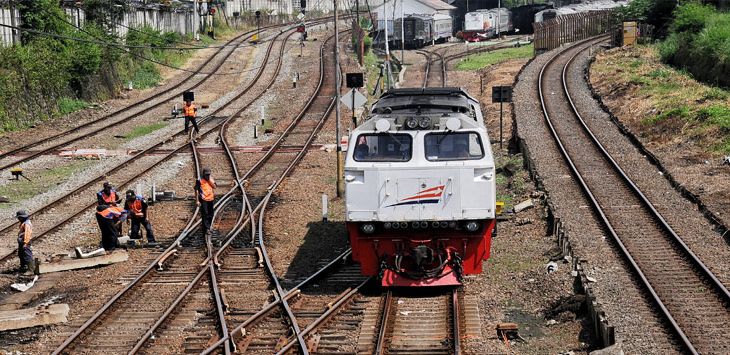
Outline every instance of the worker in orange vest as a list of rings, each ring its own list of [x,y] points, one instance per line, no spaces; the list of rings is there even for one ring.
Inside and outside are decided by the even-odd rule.
[[[31,247],[32,231],[32,226],[27,210],[21,210],[16,212],[16,217],[20,223],[19,226],[19,230],[17,239],[18,245],[18,254],[20,261],[20,267],[19,271],[22,273],[27,272],[35,272],[35,261],[34,261]]]
[[[151,225],[148,219],[148,204],[142,195],[138,195],[132,190],[126,190],[125,210],[129,212],[129,219],[131,222],[130,235],[130,239],[140,239],[139,234],[140,226],[143,226],[147,235],[148,245],[156,245],[156,243]]]
[[[185,105],[183,107],[183,112],[185,121],[184,126],[185,131],[187,134],[189,127],[190,123],[192,123],[194,129],[197,134],[199,132],[199,128],[196,120],[196,116],[197,108],[192,102],[188,100],[189,101],[185,101]]]
[[[118,195],[117,192],[113,187],[111,183],[107,181],[103,185],[103,189],[97,193],[97,205],[105,205],[116,206],[121,200]]]
[[[118,247],[118,240],[121,230],[121,225],[126,219],[127,211],[119,207],[106,205],[99,205],[97,208],[96,219],[102,235],[101,244],[105,250],[110,251]]]
[[[204,168],[202,172],[202,177],[196,181],[194,189],[197,196],[196,202],[200,209],[204,233],[209,233],[212,223],[214,211],[214,189],[217,187],[215,181],[211,176],[211,168]]]

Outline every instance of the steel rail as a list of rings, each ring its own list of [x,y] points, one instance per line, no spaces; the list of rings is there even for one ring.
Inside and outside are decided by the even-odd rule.
[[[343,308],[343,306],[357,294],[358,294],[363,287],[372,280],[372,276],[369,277],[360,284],[354,288],[349,288],[335,299],[335,303],[328,305],[325,311],[316,319],[305,328],[301,333],[303,338],[308,335],[324,323],[333,315],[338,311]],[[275,354],[278,355],[283,355],[293,347],[296,342],[292,339],[288,339],[286,344]]]
[[[572,109],[584,130],[589,136],[594,145],[596,146],[619,174],[626,183],[630,186],[632,191],[638,196],[646,208],[648,208],[656,219],[660,221],[660,225],[667,233],[671,235],[673,241],[680,246],[682,251],[688,255],[692,261],[702,272],[703,276],[712,281],[713,285],[726,301],[730,303],[730,292],[714,274],[709,269],[674,230],[640,189],[599,141],[587,124],[580,113],[571,97],[567,84],[567,70],[574,60],[585,49],[572,56],[563,68],[562,76],[563,84],[563,88]]]
[[[428,81],[431,63],[431,57],[430,52],[423,50],[418,50],[416,52],[424,56],[426,60],[424,71],[424,76],[423,81],[422,88],[426,88],[428,85]]]
[[[179,304],[189,294],[205,272],[209,273],[211,286],[216,305],[216,309],[219,316],[219,321],[222,335],[228,334],[223,307],[223,302],[215,271],[217,260],[213,259],[213,246],[208,235],[206,239],[208,256],[204,262],[207,266],[200,270],[196,276],[180,294],[174,303],[170,304],[158,321],[150,328],[129,353],[134,355],[164,322]],[[243,220],[248,205],[248,200],[246,196],[238,170],[234,155],[228,144],[225,134],[229,123],[254,103],[256,99],[251,101],[226,118],[220,126],[218,133],[226,155],[231,166],[235,179],[235,187],[231,190],[239,189],[243,197],[243,204],[238,218],[234,226],[224,239],[232,239]],[[282,42],[275,70],[264,92],[274,84],[280,71],[287,42],[294,32],[289,32]],[[232,198],[233,194],[229,192],[220,198],[215,209],[214,218]],[[276,40],[272,40],[268,48],[264,63],[268,62],[269,55]],[[230,353],[230,344],[226,343],[223,348],[226,354]],[[284,33],[280,33],[273,38],[276,38]],[[191,145],[196,144],[191,140]],[[264,69],[259,72],[263,73]]]
[[[390,320],[392,304],[392,290],[389,289],[386,294],[383,303],[383,308],[380,319],[379,323],[378,334],[376,339],[374,355],[380,355],[384,354],[385,346],[388,324]]]
[[[191,70],[189,74],[184,80],[170,88],[164,90],[98,118],[62,132],[28,144],[0,153],[0,159],[13,155],[44,143],[50,140],[71,134],[85,127],[101,122],[126,111],[132,108],[151,101],[159,97],[172,92],[177,89],[197,75],[200,74],[203,68],[211,62],[207,60],[195,69]],[[208,73],[203,73],[207,76],[192,87],[185,89],[187,91],[196,88],[213,75],[225,62],[230,55],[255,34],[258,30],[251,30],[233,38],[225,43],[225,45],[218,47],[216,52],[210,56],[211,59],[218,55],[226,48],[232,48],[230,52]],[[81,137],[85,138],[104,129],[130,119],[150,110],[170,101],[172,99],[167,99],[124,119],[116,121],[97,130]],[[261,27],[261,29],[271,29],[281,27],[290,27],[297,24],[293,22],[288,23],[277,24]],[[43,154],[58,147],[72,143],[74,141],[66,141],[55,146],[41,151]],[[10,164],[0,167],[0,170],[19,164],[32,158],[25,157],[25,160],[20,160]],[[230,46],[231,43],[242,38],[242,42],[234,46]],[[313,19],[311,23],[317,23],[328,18]],[[32,157],[34,157],[41,154],[37,154]]]
[[[66,200],[73,195],[87,189],[117,171],[119,168],[139,159],[165,144],[171,139],[177,136],[184,134],[184,130],[180,130],[171,137],[145,149],[137,153],[128,159],[102,173],[83,185],[37,209],[30,216],[36,215]],[[238,99],[247,93],[256,83],[266,67],[262,66],[246,88],[226,103],[201,119],[201,125],[210,120],[219,112],[225,109]],[[54,226],[32,237],[32,241],[37,241],[56,230],[73,219],[81,215],[88,209],[94,206],[96,202],[89,204],[77,212],[59,222]],[[189,146],[183,145],[168,153],[155,163],[118,185],[123,186],[138,178],[151,170],[163,162],[177,154]],[[17,255],[17,248],[11,252],[0,258],[0,264],[4,263]],[[0,235],[10,232],[15,225],[14,223],[8,225],[0,230]],[[220,126],[221,122],[212,128],[202,133],[201,137],[205,136]],[[266,59],[267,61],[270,53],[266,53]],[[245,107],[250,107],[250,103]],[[239,110],[238,114],[244,110]]]
[[[646,290],[650,293],[652,299],[659,308],[664,316],[670,324],[672,329],[677,334],[688,351],[694,354],[699,353],[681,328],[659,296],[638,264],[619,237],[612,224],[601,207],[586,181],[584,180],[562,142],[552,122],[545,103],[546,102],[542,87],[543,79],[546,68],[567,51],[573,49],[590,42],[597,43],[605,39],[606,35],[596,37],[578,42],[568,47],[557,53],[544,64],[538,76],[538,93],[544,117],[550,131],[563,157],[570,168],[573,175],[578,181],[581,188],[591,202],[593,210],[599,215],[600,219],[619,248],[624,256],[628,261],[634,271],[638,276]],[[562,71],[563,89],[567,89],[565,78],[567,65],[581,52],[590,46],[576,52],[563,67]],[[662,217],[659,221],[664,222]]]
[[[54,355],[60,353],[67,347],[95,322],[115,303],[127,292],[136,285],[153,270],[162,256],[166,254],[178,245],[183,239],[187,237],[194,228],[200,224],[200,220],[196,219],[199,210],[198,206],[186,227],[177,239],[131,282],[114,296],[88,320],[70,336],[64,342],[61,346],[54,351]],[[193,152],[196,170],[196,175],[200,178],[200,166],[194,141],[190,140],[190,146]],[[230,102],[232,102],[239,98],[253,86],[264,71],[263,65],[254,79],[245,90]],[[173,311],[169,307],[163,314],[165,319]],[[204,135],[214,130],[223,123],[219,124],[205,132]],[[271,47],[273,45],[273,41],[266,56],[265,62],[267,62]],[[180,302],[186,294],[183,292],[179,298]],[[203,263],[210,263],[210,255]],[[269,86],[274,83],[275,76],[271,81]],[[216,111],[223,110],[222,106]],[[221,206],[220,199],[217,206]],[[190,134],[192,138],[193,133],[191,130]],[[155,328],[163,322],[159,322]],[[191,283],[190,288],[195,284]],[[140,349],[135,345],[136,350]],[[195,278],[199,281],[199,276]],[[148,337],[153,332],[149,332]],[[278,60],[281,61],[281,56]]]
[[[217,349],[222,344],[238,333],[241,332],[252,323],[253,323],[272,310],[276,306],[280,304],[280,300],[277,295],[275,300],[266,304],[263,308],[230,331],[229,334],[219,340],[204,351],[200,355],[206,355]],[[293,288],[288,290],[284,297],[287,300],[299,294],[304,286],[323,274],[338,263],[343,262],[352,252],[351,248],[349,248],[304,280],[302,281]]]
[[[271,157],[293,129],[300,123],[319,95],[324,85],[325,68],[324,63],[326,43],[335,37],[331,35],[320,49],[320,78],[316,89],[304,107],[297,116],[282,133],[274,144],[272,144],[266,154],[245,173],[243,179],[247,179],[260,169],[267,160]],[[334,107],[334,99],[330,99],[329,104],[318,122],[297,154],[277,180],[268,187],[268,193],[249,214],[254,215],[258,211],[261,224],[265,214],[265,208],[271,196],[280,183],[288,176],[290,172],[306,154],[314,139],[324,124]],[[290,309],[286,300],[291,297],[292,291],[284,293],[266,252],[266,248],[263,243],[262,224],[258,227],[259,233],[258,239],[265,263],[273,281],[276,286],[277,296],[276,301],[270,303],[269,310],[280,304],[284,309],[291,324],[302,351],[306,353],[306,345],[303,341],[296,319]],[[204,354],[210,353],[223,343],[230,339],[235,332],[240,331],[246,325],[242,324],[204,351]],[[229,238],[221,247],[214,257],[215,261],[230,246],[234,238]],[[334,263],[333,261],[316,273],[305,280],[307,283]],[[249,317],[244,324],[249,324],[268,312],[260,311],[257,317]],[[343,255],[349,254],[351,250],[347,250]],[[253,223],[250,229],[255,230]]]
[[[195,77],[204,67],[211,62],[205,61],[188,76],[181,82],[166,90],[162,91],[144,99],[124,107],[104,116],[71,129],[44,139],[29,144],[5,153],[0,154],[0,159],[42,144],[56,138],[66,136],[74,133],[81,129],[86,128],[120,114],[142,104],[149,102],[161,96],[174,93],[179,88]],[[174,95],[152,105],[113,122],[106,123],[100,127],[94,129],[81,135],[40,150],[34,151],[30,154],[12,162],[0,165],[0,171],[17,165],[23,163],[54,150],[68,145],[94,135],[107,129],[112,126],[129,121],[165,104],[174,99]],[[238,47],[233,47],[212,70],[213,73],[220,69],[226,61],[235,51]],[[182,90],[187,91],[195,89],[206,82],[213,77],[213,74],[207,74],[203,79]],[[249,34],[246,38],[243,38],[237,46],[242,44],[256,32],[254,31],[249,31],[234,39],[229,42],[243,37]],[[212,57],[216,56],[221,53],[223,49],[221,47]]]
[[[451,297],[452,313],[453,311],[452,320],[452,326],[454,354],[459,355],[461,352],[460,326],[460,306],[458,296],[458,288],[453,288]]]
[[[587,124],[577,108],[570,94],[567,83],[567,71],[577,56],[590,47],[586,47],[573,54],[563,67],[561,76],[563,89],[573,112],[593,144],[610,163],[613,168],[636,196],[640,199],[645,208],[649,210],[652,216],[664,232],[671,236],[671,241],[692,264],[699,270],[702,277],[710,282],[717,292],[726,302],[730,302],[730,292],[714,274],[690,248],[674,230],[640,189],[599,141]],[[662,302],[660,306],[665,315],[675,329],[689,351],[693,353],[698,352],[687,336]],[[616,241],[621,244],[621,249],[625,256],[633,261],[633,258],[628,250],[619,239],[607,217],[601,211],[601,216]],[[581,178],[581,183],[585,185],[586,193],[590,195],[595,209],[602,209],[591,193],[589,188]],[[652,295],[657,294],[641,270],[638,270],[646,287],[651,288]]]
[[[240,189],[245,201],[244,205],[249,204],[249,218],[253,219],[253,215],[261,206],[261,204],[255,208],[251,208],[245,193],[243,186],[243,181],[250,176],[248,173],[242,179],[239,175],[236,162],[232,152],[229,147],[225,135],[225,129],[227,125],[233,118],[237,117],[254,102],[252,101],[227,118],[223,123],[219,132],[219,138],[225,149],[236,176],[236,186],[219,199],[220,206],[223,206],[231,197],[236,188]],[[241,224],[243,214],[245,213],[245,207],[243,207],[242,213],[233,229],[228,234],[225,238],[227,242],[221,246],[215,256],[209,255],[209,258],[204,262],[208,264],[208,270],[213,276],[211,282],[216,303],[219,314],[223,314],[222,297],[214,275],[215,273],[215,266],[219,266],[218,257],[223,251],[227,249],[240,231],[245,227],[247,223]],[[192,289],[192,285],[188,285],[184,293],[179,296],[178,301],[171,304],[165,312],[163,316],[145,335],[138,343],[135,347],[134,352],[138,350],[171,313],[173,309],[177,306]],[[277,67],[271,81],[268,85],[266,91],[272,85],[280,70],[283,56],[280,54]],[[308,142],[303,149],[305,152],[321,126],[320,124],[312,134]],[[227,330],[224,318],[221,318],[221,326],[224,330],[223,334],[230,334]],[[291,129],[287,129],[277,141],[283,141]],[[269,159],[271,155],[266,155],[258,161],[262,163]],[[203,269],[196,278],[195,282],[199,281],[201,274],[207,270]],[[286,46],[286,39],[281,48],[282,54]],[[311,106],[311,101],[303,111],[304,112]],[[225,343],[226,350],[230,347],[229,343]],[[286,38],[287,40],[293,33],[292,31]],[[286,176],[289,170],[288,169],[282,177]],[[298,159],[291,163],[296,164]],[[302,113],[298,118],[304,117]],[[317,89],[313,97],[316,97]]]

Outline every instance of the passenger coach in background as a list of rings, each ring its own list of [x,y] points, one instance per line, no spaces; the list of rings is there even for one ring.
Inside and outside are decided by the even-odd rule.
[[[405,16],[402,20],[399,18],[394,21],[393,36],[392,44],[393,48],[400,48],[402,44],[405,44],[405,48],[413,49],[414,48],[420,48],[433,43],[442,43],[447,41],[452,35],[452,17],[442,14],[435,14],[433,15],[411,15]],[[404,31],[401,31],[401,22],[403,22]],[[405,40],[401,40],[402,33]]]
[[[351,133],[345,166],[346,223],[355,261],[360,262],[363,275],[380,276],[383,286],[427,286],[460,285],[463,275],[481,273],[483,261],[489,258],[492,233],[495,229],[495,168],[489,140],[478,101],[459,88],[425,88],[421,89],[396,89],[388,91],[376,102],[368,119]]]

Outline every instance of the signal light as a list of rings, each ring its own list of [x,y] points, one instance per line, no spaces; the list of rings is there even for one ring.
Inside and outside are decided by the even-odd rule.
[[[300,0],[300,8],[302,9],[306,8],[306,0]]]

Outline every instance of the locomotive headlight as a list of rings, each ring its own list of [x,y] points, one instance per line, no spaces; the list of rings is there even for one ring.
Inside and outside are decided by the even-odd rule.
[[[470,232],[474,232],[479,228],[479,224],[477,222],[473,221],[466,223],[466,229]]]
[[[374,225],[370,223],[366,223],[361,226],[362,233],[363,232],[367,234],[371,234],[374,232],[375,228],[375,226]]]
[[[417,128],[419,123],[418,123],[417,119],[413,117],[410,117],[405,120],[405,126],[409,129],[415,129]]]
[[[386,229],[390,229],[391,227],[391,223],[389,222],[385,222],[384,221],[383,226]]]
[[[418,121],[418,125],[421,129],[425,129],[430,127],[431,125],[431,119],[428,117],[423,117]]]

